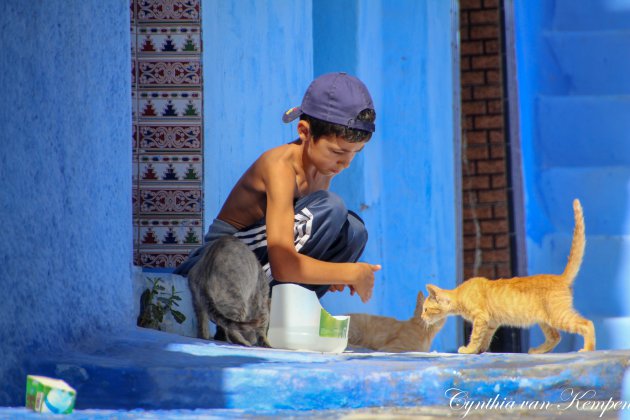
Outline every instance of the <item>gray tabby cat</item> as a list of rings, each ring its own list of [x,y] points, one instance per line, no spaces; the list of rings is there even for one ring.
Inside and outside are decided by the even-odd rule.
[[[209,321],[213,322],[224,330],[227,342],[249,346],[270,347],[265,336],[268,326],[270,301],[268,280],[257,258],[240,240],[232,236],[225,236],[218,239],[203,251],[201,259],[193,266],[188,275],[188,281],[198,325],[198,338],[210,340]]]

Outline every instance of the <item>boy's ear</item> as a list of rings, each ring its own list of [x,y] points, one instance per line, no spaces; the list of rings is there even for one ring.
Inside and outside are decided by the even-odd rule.
[[[304,142],[305,141],[309,140],[311,137],[310,125],[308,121],[302,120],[301,119],[298,123],[297,129],[300,140]]]

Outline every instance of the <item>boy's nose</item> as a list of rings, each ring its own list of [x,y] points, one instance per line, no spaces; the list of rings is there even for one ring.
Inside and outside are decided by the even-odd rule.
[[[343,158],[345,159],[341,159],[339,160],[341,161],[337,162],[345,168],[348,168],[351,162],[352,158]]]

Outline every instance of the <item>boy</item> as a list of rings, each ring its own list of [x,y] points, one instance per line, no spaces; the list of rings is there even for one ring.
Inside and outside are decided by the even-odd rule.
[[[301,117],[297,127],[299,139],[264,152],[247,170],[234,187],[207,233],[204,246],[193,252],[189,258],[175,270],[176,274],[186,275],[202,256],[203,250],[221,236],[234,235],[246,244],[256,255],[269,279],[271,286],[284,282],[296,283],[315,291],[320,298],[329,290],[340,291],[349,285],[352,295],[355,291],[364,303],[371,298],[375,273],[381,266],[357,262],[367,242],[367,234],[363,222],[355,213],[348,211],[340,198],[328,190],[332,178],[348,166],[357,153],[361,151],[374,131],[375,112],[371,97],[365,85],[358,79],[345,73],[329,73],[316,78],[306,91],[301,106],[290,109],[282,116],[285,124]]]

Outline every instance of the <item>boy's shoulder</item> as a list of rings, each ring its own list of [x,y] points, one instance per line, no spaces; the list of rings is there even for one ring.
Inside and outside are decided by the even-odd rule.
[[[264,188],[261,186],[272,180],[275,183],[282,179],[287,180],[291,179],[295,180],[301,172],[301,159],[299,159],[298,146],[292,143],[288,143],[269,149],[261,154],[246,172],[244,178],[254,185],[260,185],[259,188]]]
[[[299,161],[297,146],[293,143],[288,143],[267,150],[260,155],[255,164],[265,167],[276,167],[277,165],[284,166],[284,165],[293,166]]]

